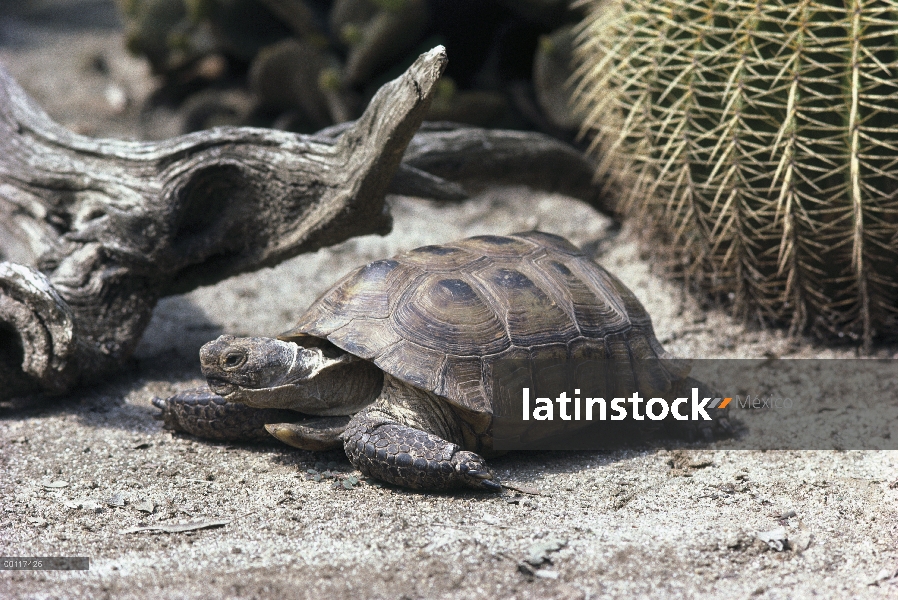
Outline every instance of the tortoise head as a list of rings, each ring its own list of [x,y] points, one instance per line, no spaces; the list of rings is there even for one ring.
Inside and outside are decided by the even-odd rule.
[[[228,400],[260,408],[287,408],[308,414],[328,416],[353,414],[372,401],[379,391],[381,374],[373,365],[336,348],[304,347],[294,342],[260,337],[239,338],[231,335],[223,335],[201,347],[200,358],[202,371],[212,391]]]

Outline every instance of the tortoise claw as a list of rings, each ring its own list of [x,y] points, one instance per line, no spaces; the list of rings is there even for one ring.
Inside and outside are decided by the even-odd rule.
[[[497,492],[502,490],[501,486],[496,480],[491,470],[487,467],[483,458],[475,453],[467,451],[459,451],[453,456],[452,461],[455,465],[455,470],[461,480],[467,485],[473,488]]]
[[[165,421],[166,413],[168,409],[168,405],[166,401],[159,397],[154,396],[151,400],[152,405],[156,408],[160,410],[160,412],[155,412],[151,415],[153,419]]]
[[[502,491],[502,485],[496,481],[492,479],[483,479],[480,484],[480,488],[486,491],[493,492],[497,493]]]

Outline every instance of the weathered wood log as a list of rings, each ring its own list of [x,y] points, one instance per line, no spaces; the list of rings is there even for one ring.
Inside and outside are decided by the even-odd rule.
[[[549,192],[559,193],[585,201],[609,216],[615,216],[613,203],[600,193],[600,187],[594,182],[595,164],[587,156],[571,145],[544,133],[529,131],[486,129],[448,122],[424,122],[407,147],[401,167],[394,179],[391,191],[413,195],[417,193],[440,200],[461,200],[467,197],[466,190],[476,191],[497,185],[523,185]],[[348,122],[329,127],[316,133],[317,138],[336,140],[355,124]]]
[[[0,66],[0,260],[11,261],[0,264],[0,399],[36,390],[59,393],[116,369],[132,354],[159,297],[180,292],[364,234],[388,232],[392,222],[383,200],[407,145],[422,121],[447,58],[440,46],[420,57],[401,77],[385,85],[372,100],[364,115],[337,140],[253,128],[219,128],[158,142],[93,139],[71,133],[52,121]],[[423,176],[425,188],[440,190],[440,180],[405,168],[403,182],[412,188]]]
[[[465,189],[478,190],[490,185],[526,185],[536,189],[564,194],[587,202],[601,212],[612,215],[611,205],[595,183],[595,167],[593,162],[573,146],[543,133],[512,130],[492,130],[447,123],[424,123],[405,151],[403,165],[419,169],[437,177],[463,185]]]

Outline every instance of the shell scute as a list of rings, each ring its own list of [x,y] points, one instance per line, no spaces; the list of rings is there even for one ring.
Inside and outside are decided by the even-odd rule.
[[[394,329],[386,319],[354,318],[331,334],[341,339],[343,349],[352,354],[365,358],[369,358],[381,353],[386,349],[400,342],[403,338]]]
[[[450,244],[452,246],[466,250],[474,254],[496,258],[512,258],[523,257],[538,248],[539,246],[527,240],[511,236],[484,235],[472,237]]]
[[[428,276],[417,286],[410,288],[399,303],[393,314],[395,328],[403,338],[427,348],[458,356],[477,356],[499,352],[507,348],[510,344],[505,327],[488,299],[464,279],[437,274]]]
[[[417,248],[402,254],[402,262],[417,266],[430,272],[451,271],[461,269],[477,259],[479,255],[468,252],[460,248],[443,245],[430,245]]]
[[[474,275],[482,281],[493,297],[495,306],[504,307],[504,317],[511,343],[516,346],[527,347],[555,342],[565,341],[579,334],[576,325],[549,292],[543,289],[535,283],[534,278],[528,277],[521,268],[515,268],[498,263],[478,272]]]
[[[416,271],[394,259],[385,259],[372,262],[350,273],[339,281],[310,307],[293,329],[280,335],[279,338],[288,340],[303,334],[326,337],[336,330],[345,327],[352,319],[361,318],[386,319],[391,315],[392,307],[395,303],[396,290],[404,282],[416,275]]]
[[[434,392],[438,395],[449,398],[457,398],[459,403],[477,411],[490,411],[490,406],[486,400],[490,396],[484,391],[483,363],[480,357],[448,357]]]
[[[582,335],[594,338],[600,338],[607,334],[622,331],[630,327],[630,319],[624,304],[619,300],[620,290],[613,288],[609,291],[600,277],[596,275],[585,276],[579,275],[565,263],[549,255],[537,261],[558,283],[558,287],[563,290],[570,302],[575,321]],[[584,267],[577,262],[570,265],[581,271]],[[591,271],[590,265],[586,264],[585,269]]]
[[[582,251],[565,238],[557,235],[539,231],[529,231],[514,234],[514,237],[525,239],[534,243],[543,248],[549,249],[566,254],[573,255],[583,255]]]
[[[384,371],[412,385],[431,391],[437,388],[446,358],[445,354],[426,348],[407,340],[401,340],[373,358],[374,363]]]

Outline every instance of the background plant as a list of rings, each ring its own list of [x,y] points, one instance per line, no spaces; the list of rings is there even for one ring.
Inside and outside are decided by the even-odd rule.
[[[590,10],[577,42],[581,77],[576,96],[600,159],[599,172],[619,195],[619,209],[643,219],[660,257],[704,289],[730,297],[737,312],[767,322],[790,324],[794,332],[809,329],[819,334],[862,339],[868,347],[874,337],[898,334],[898,8],[896,0],[818,0],[814,1],[740,0],[585,0]]]
[[[569,10],[568,0],[117,0],[126,30],[127,48],[147,59],[160,85],[148,107],[177,107],[185,114],[181,131],[194,131],[225,124],[262,126],[310,133],[357,117],[379,86],[402,73],[418,56],[436,45],[444,45],[452,57],[427,119],[503,128],[538,129],[566,140],[576,135],[562,82],[570,73],[570,28],[582,18],[582,12]]]

